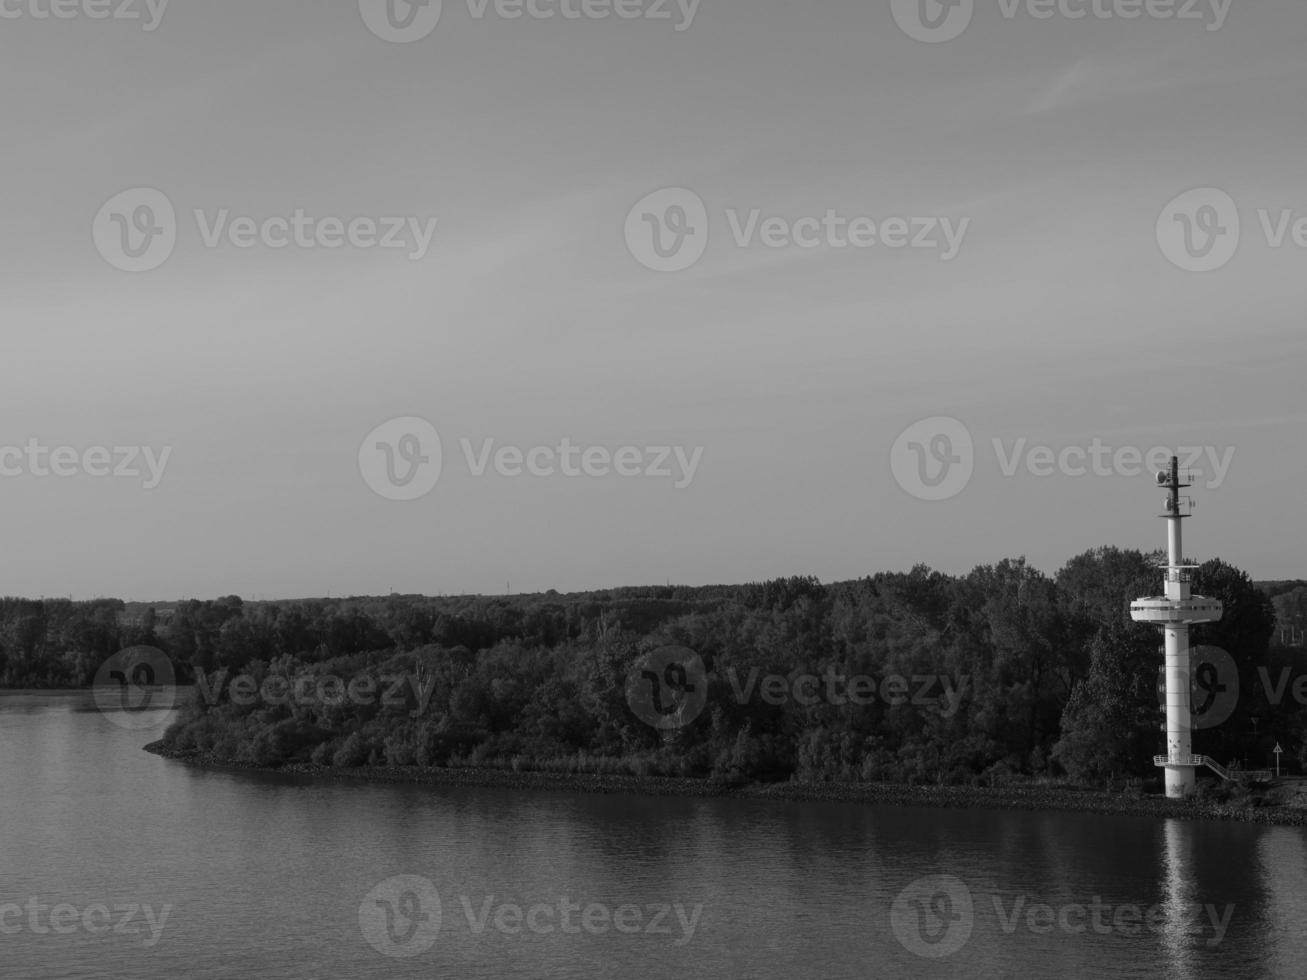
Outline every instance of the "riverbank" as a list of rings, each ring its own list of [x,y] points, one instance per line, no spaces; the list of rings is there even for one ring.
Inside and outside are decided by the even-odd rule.
[[[704,779],[554,773],[483,768],[380,767],[349,768],[303,764],[273,767],[228,762],[196,754],[170,751],[157,741],[144,747],[146,751],[202,769],[217,771],[250,772],[326,780],[417,784],[439,786],[470,786],[610,794],[715,797],[729,796],[796,801],[858,802],[871,804],[1029,810],[1057,810],[1109,815],[1210,820],[1229,820],[1272,825],[1307,826],[1307,805],[1242,806],[1202,801],[1172,801],[1159,796],[1131,795],[1071,787],[1036,785],[993,788],[952,786],[913,786],[892,784],[804,783],[736,784]]]

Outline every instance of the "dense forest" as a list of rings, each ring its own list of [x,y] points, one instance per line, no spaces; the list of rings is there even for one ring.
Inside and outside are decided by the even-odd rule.
[[[989,785],[1033,777],[1062,777],[1102,786],[1154,778],[1151,757],[1163,744],[1158,683],[1161,634],[1128,620],[1129,599],[1161,591],[1158,555],[1105,547],[1075,557],[1051,578],[1016,558],[954,577],[923,567],[827,585],[802,577],[736,586],[628,588],[569,595],[362,598],[252,603],[236,597],[158,605],[9,599],[0,601],[0,686],[16,689],[90,686],[104,660],[125,647],[151,645],[167,653],[181,683],[199,682],[163,738],[169,749],[251,764],[412,765],[703,777],[725,780],[874,781]],[[1277,740],[1286,747],[1285,763],[1307,763],[1307,682],[1296,688],[1307,614],[1307,582],[1256,583],[1231,565],[1213,559],[1196,570],[1194,589],[1226,604],[1223,621],[1195,628],[1192,642],[1222,647],[1237,665],[1238,703],[1226,721],[1195,734],[1195,751],[1261,768]],[[694,716],[682,727],[660,730],[642,721],[628,699],[628,678],[646,668],[650,654],[670,646],[689,648],[701,657],[707,685]],[[372,697],[271,697],[268,691],[313,691],[314,679],[337,678]],[[854,676],[881,683],[880,695],[856,699],[830,694]],[[789,687],[756,682],[768,676],[818,678],[803,697],[783,695]]]

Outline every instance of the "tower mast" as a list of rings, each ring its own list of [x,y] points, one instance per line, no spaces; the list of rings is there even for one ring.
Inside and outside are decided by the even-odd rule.
[[[1182,521],[1192,515],[1192,501],[1179,492],[1192,484],[1182,482],[1177,457],[1171,457],[1169,470],[1157,473],[1157,483],[1167,489],[1166,513],[1161,516],[1168,521],[1168,559],[1164,567],[1164,595],[1139,598],[1130,606],[1133,621],[1151,623],[1162,628],[1165,639],[1166,718],[1167,755],[1155,757],[1155,764],[1165,768],[1165,790],[1168,798],[1182,798],[1192,793],[1195,785],[1195,767],[1201,764],[1192,753],[1190,683],[1191,666],[1189,632],[1191,624],[1221,620],[1223,612],[1221,601],[1191,594],[1192,570],[1198,566],[1185,562],[1182,540]]]

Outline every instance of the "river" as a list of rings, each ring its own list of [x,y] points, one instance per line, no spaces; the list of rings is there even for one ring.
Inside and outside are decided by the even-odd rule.
[[[199,771],[140,750],[163,731],[164,711],[131,728],[96,710],[88,694],[0,693],[0,977],[45,978],[560,978],[748,977],[761,979],[906,977],[1302,978],[1307,957],[1307,831],[1296,828],[1069,814],[720,799],[614,796],[494,789],[324,783],[254,774]]]

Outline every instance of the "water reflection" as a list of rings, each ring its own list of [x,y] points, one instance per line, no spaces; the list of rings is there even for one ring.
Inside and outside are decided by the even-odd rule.
[[[1295,828],[1263,828],[1231,823],[1167,820],[1161,825],[1159,873],[1162,925],[1158,932],[1160,948],[1165,957],[1166,976],[1179,980],[1216,975],[1290,976],[1301,972],[1301,967],[1286,971],[1275,969],[1276,944],[1267,943],[1266,923],[1276,920],[1276,908],[1286,899],[1301,903],[1301,878],[1284,894],[1276,884],[1277,873],[1265,850],[1269,839],[1302,841],[1302,831]]]
[[[1162,860],[1165,925],[1161,934],[1168,961],[1168,975],[1176,980],[1191,980],[1195,975],[1195,953],[1192,947],[1190,909],[1197,898],[1193,873],[1193,865],[1189,853],[1193,843],[1191,836],[1186,834],[1181,821],[1172,819],[1164,823],[1165,848]]]
[[[1268,972],[1278,976],[1302,975],[1307,972],[1307,894],[1307,831],[1297,828],[1269,827],[1257,842],[1257,869],[1260,880],[1264,882],[1270,906],[1255,922],[1256,927],[1251,938],[1263,955]]]
[[[175,906],[163,941],[146,956],[138,946],[83,936],[63,944],[29,934],[6,939],[5,968],[23,976],[95,974],[138,978],[256,976],[466,977],[616,976],[887,977],[1066,976],[1113,978],[1301,977],[1306,959],[1307,847],[1302,829],[1070,814],[793,803],[740,799],[651,798],[465,788],[327,783],[246,773],[205,773],[139,751],[149,737],[78,709],[76,697],[0,703],[0,903],[29,895],[84,904],[109,898]],[[561,897],[610,904],[703,903],[703,917],[692,944],[652,935],[506,935],[470,930],[461,903],[555,904]],[[445,897],[445,925],[431,954],[406,963],[381,957],[359,934],[358,904],[381,880],[402,873],[428,876]],[[905,947],[890,925],[894,900],[912,881],[943,874],[964,881],[974,897],[975,925],[956,954],[929,961]],[[1125,906],[1154,911],[1155,921],[1116,926],[1114,913]],[[1028,917],[1037,905],[1056,910],[1051,929]],[[1080,912],[1098,903],[1104,929]]]

